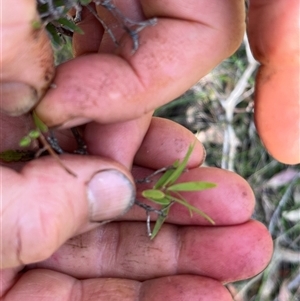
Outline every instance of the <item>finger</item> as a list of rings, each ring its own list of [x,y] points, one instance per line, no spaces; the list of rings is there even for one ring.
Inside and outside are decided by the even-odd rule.
[[[54,66],[52,49],[46,33],[41,24],[36,11],[36,0],[23,1],[13,1],[5,0],[2,4],[1,33],[2,37],[1,60],[0,58],[1,70],[1,104],[0,102],[1,111],[13,116],[20,115],[30,110],[39,100],[43,96],[51,82],[54,75]]]
[[[77,176],[69,175],[52,157],[44,157],[30,162],[18,173],[10,169],[2,167],[1,169],[3,190],[2,191],[3,204],[1,208],[2,226],[2,237],[1,252],[3,260],[2,268],[12,267],[42,260],[48,257],[69,238],[77,234],[98,226],[100,221],[108,220],[116,217],[128,210],[134,200],[135,190],[130,176],[122,166],[112,162],[93,157],[75,156],[65,155],[60,157],[64,165],[74,172]]]
[[[216,168],[200,167],[202,168],[194,168],[189,170],[181,176],[177,182],[180,183],[195,181],[201,181],[215,183],[216,187],[200,191],[192,192],[181,192],[180,195],[189,203],[205,213],[218,225],[231,225],[243,223],[249,220],[253,214],[255,203],[255,198],[250,186],[243,178],[232,172]],[[170,223],[189,225],[211,225],[211,223],[196,213],[191,216],[189,210],[180,204],[174,204],[171,208],[166,221]],[[132,220],[145,220],[145,209],[135,206],[121,219]],[[137,199],[153,207],[156,207],[154,203],[146,202],[141,195],[143,190],[152,188],[157,179],[154,178],[152,183],[137,184]],[[137,168],[133,170],[133,174],[136,179],[143,179],[152,172]],[[155,220],[156,216],[152,218]]]
[[[38,301],[42,298],[51,295],[51,300],[56,301],[64,300],[65,301],[71,301],[75,299],[79,301],[92,300],[105,301],[103,300],[142,301],[152,301],[175,300],[204,301],[208,300],[213,301],[228,301],[232,300],[228,291],[218,282],[212,279],[208,279],[203,277],[188,275],[165,277],[142,282],[126,279],[113,279],[115,278],[78,280],[67,275],[48,270],[36,270],[30,271],[23,275],[17,283],[6,295],[3,301],[27,300],[34,301]],[[36,285],[28,285],[33,283]]]
[[[204,161],[205,151],[201,143],[197,141],[194,135],[184,127],[170,120],[159,118],[152,118],[149,113],[141,118],[121,123],[103,125],[96,123],[90,123],[86,126],[84,136],[87,146],[88,152],[91,154],[109,158],[121,163],[128,168],[131,168],[134,157],[135,164],[145,167],[156,169],[171,165],[178,159],[183,159],[187,151],[189,146],[195,144],[193,152],[188,163],[188,167],[193,167],[198,166]]]
[[[30,268],[49,268],[72,276],[80,279],[104,277],[137,279],[142,281],[170,275],[187,274],[199,275],[225,282],[229,282],[249,278],[260,272],[270,261],[272,253],[272,240],[266,228],[258,222],[250,221],[240,225],[217,227],[210,227],[190,226],[182,227],[174,225],[166,225],[155,239],[151,241],[145,232],[144,223],[131,223],[127,222],[117,223],[111,223],[73,239],[63,246],[48,260],[30,266]]]
[[[243,2],[238,0],[232,1],[199,1],[195,0],[186,5],[182,15],[177,16],[182,9],[182,1],[172,2],[168,5],[159,1],[142,2],[144,12],[147,17],[152,17],[152,11],[159,17],[156,25],[147,28],[140,33],[140,47],[133,55],[131,38],[125,34],[121,41],[121,45],[115,54],[93,54],[80,57],[70,61],[58,67],[54,82],[57,88],[49,91],[42,102],[37,108],[38,115],[50,126],[64,124],[69,120],[79,118],[81,123],[83,118],[91,119],[101,123],[112,123],[137,118],[171,100],[180,95],[238,47],[243,36],[244,24]],[[129,6],[134,4],[128,1]]]
[[[170,120],[161,118],[153,117],[148,130],[140,147],[135,156],[134,161],[136,165],[153,169],[158,169],[172,165],[177,160],[182,160],[185,156],[190,145],[194,145],[193,151],[189,159],[187,167],[190,168],[200,166],[205,159],[205,150],[203,146],[196,138],[193,133],[182,126]]]
[[[112,159],[124,165],[129,169],[131,169],[134,156],[141,144],[149,126],[152,114],[148,114],[140,118],[120,123],[103,125],[93,122],[86,125],[84,137],[89,154],[100,156]]]
[[[256,81],[255,106],[255,120],[259,134],[264,144],[272,156],[278,160],[288,164],[293,164],[300,163],[300,134],[299,85],[299,70],[300,66],[299,55],[299,18],[300,2],[296,0],[291,0],[287,6],[286,1],[281,0],[273,2],[257,0],[250,1],[248,32],[252,50],[257,60],[261,62]]]

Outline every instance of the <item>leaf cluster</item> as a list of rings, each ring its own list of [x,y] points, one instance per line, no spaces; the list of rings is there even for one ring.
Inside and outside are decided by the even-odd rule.
[[[57,47],[61,45],[65,42],[64,36],[72,36],[74,32],[78,33],[83,34],[82,29],[78,26],[76,24],[73,18],[72,18],[67,14],[73,7],[77,11],[81,11],[81,6],[85,6],[92,2],[92,0],[37,0],[37,9],[39,13],[42,22],[45,26],[47,30],[52,41],[53,45]],[[39,26],[35,22],[33,25],[35,28]]]
[[[154,239],[160,230],[168,215],[170,208],[173,203],[178,203],[184,206],[189,210],[191,215],[193,212],[203,217],[207,220],[212,224],[216,224],[215,223],[212,218],[211,218],[205,213],[196,207],[195,207],[190,204],[182,197],[181,192],[195,191],[199,191],[215,187],[217,185],[210,182],[196,181],[180,183],[175,183],[181,175],[186,169],[187,164],[190,157],[194,148],[194,145],[191,145],[188,150],[182,162],[178,160],[174,162],[172,166],[165,171],[155,184],[152,189],[147,189],[142,192],[142,196],[152,202],[161,206],[161,210],[159,210],[163,213],[159,216],[151,233],[149,233],[151,239]]]
[[[32,114],[33,120],[36,127],[36,128],[32,130],[25,136],[20,140],[19,145],[22,147],[26,147],[30,145],[32,141],[37,139],[43,134],[41,133],[46,133],[48,132],[48,128],[44,122],[38,117],[35,111],[33,111]]]

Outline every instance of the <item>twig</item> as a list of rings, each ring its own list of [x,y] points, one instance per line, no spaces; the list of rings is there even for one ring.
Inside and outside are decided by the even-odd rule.
[[[71,170],[66,166],[63,163],[59,157],[47,141],[45,137],[44,137],[42,133],[39,137],[40,140],[43,146],[43,150],[47,150],[50,154],[57,162],[57,163],[71,175],[75,177],[77,177],[77,175]]]
[[[248,62],[248,66],[237,83],[235,87],[226,100],[220,100],[220,102],[225,111],[225,114],[227,123],[224,131],[224,140],[223,147],[222,160],[221,167],[225,169],[234,170],[234,160],[237,150],[237,146],[239,145],[239,141],[236,135],[232,124],[235,108],[243,99],[242,95],[243,96],[248,85],[248,81],[251,76],[256,69],[258,64],[252,55],[251,52],[248,40],[245,34],[244,40],[244,44],[245,44]]]
[[[160,169],[157,170],[148,176],[142,179],[136,179],[135,182],[138,183],[150,183],[151,181],[150,179],[158,174],[159,174],[171,169],[174,169],[174,166],[170,166],[168,167],[164,167]]]
[[[104,29],[109,35],[116,46],[120,45],[119,44],[114,35],[112,31],[106,24],[98,15],[96,11],[95,12],[94,8],[89,5],[86,6],[86,7],[100,23],[103,27]],[[96,4],[98,4],[97,2]]]

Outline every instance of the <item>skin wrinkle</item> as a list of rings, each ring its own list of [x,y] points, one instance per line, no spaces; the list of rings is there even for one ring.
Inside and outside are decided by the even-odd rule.
[[[117,223],[117,229],[118,227],[117,231],[114,232],[118,234],[118,235],[116,239],[115,238],[114,251],[114,255],[115,253],[114,260],[114,264],[115,266],[117,262],[117,258],[119,257],[121,242],[121,235],[120,237],[121,229],[121,223]]]
[[[182,251],[182,245],[183,247],[182,238],[181,240],[182,236],[180,234],[180,227],[177,226],[176,229],[175,234],[176,244],[177,248],[176,246],[177,251],[174,257],[175,259],[175,271],[174,275],[180,274],[179,273],[178,266],[178,262],[179,262]]]
[[[121,51],[119,55],[123,60],[133,72],[138,80],[138,82],[142,88],[142,90],[146,91],[147,90],[147,86],[144,82],[143,80],[143,76],[140,75],[137,68],[132,64],[131,65],[131,61],[128,61],[124,55],[123,56]],[[147,111],[148,113],[148,110]]]
[[[17,258],[21,266],[24,265],[25,265],[21,258],[22,248],[21,230],[20,232],[21,228],[19,222],[17,222],[18,226],[17,224],[16,242],[17,242],[16,253]]]
[[[69,301],[83,301],[83,295],[84,289],[83,282],[82,280],[78,280],[75,278],[73,278],[74,280],[72,287],[70,290],[69,299]]]
[[[99,276],[106,275],[107,271],[102,267],[106,266],[110,266],[107,262],[112,262],[111,266],[116,266],[117,265],[117,261],[115,260],[119,257],[117,255],[119,251],[120,242],[120,225],[119,223],[115,224],[111,227],[103,227],[101,230],[101,236],[97,235],[98,239],[99,251],[99,258],[103,259],[99,261]],[[111,256],[104,258],[104,253],[110,254]],[[105,250],[111,250],[113,248],[114,252],[108,251],[108,252]],[[108,240],[102,239],[106,237],[107,237],[108,235]],[[115,227],[119,228],[116,232]],[[116,234],[117,232],[118,236],[116,238]],[[105,263],[103,264],[102,265],[104,259]],[[103,244],[103,241],[105,241],[105,244]],[[113,241],[114,245],[113,247],[112,243]],[[114,233],[112,236],[111,233]]]

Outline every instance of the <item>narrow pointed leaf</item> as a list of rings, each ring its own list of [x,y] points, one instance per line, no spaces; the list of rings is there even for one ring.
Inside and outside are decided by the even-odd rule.
[[[152,233],[150,238],[151,240],[154,239],[160,230],[165,221],[167,217],[171,206],[169,205],[165,207],[165,216],[159,216],[152,231]]]
[[[171,168],[171,169],[165,171],[164,173],[155,184],[153,188],[155,189],[159,189],[165,186],[165,182],[167,182],[170,176],[171,176],[175,169]]]
[[[170,204],[170,200],[166,198],[160,199],[156,199],[146,198],[149,200],[155,203],[165,206],[165,205],[169,205]]]
[[[173,196],[170,196],[166,195],[166,198],[170,200],[170,201],[174,201],[182,205],[183,205],[190,210],[205,218],[207,220],[212,224],[216,224],[215,223],[212,218],[211,218],[205,213],[196,207],[193,206],[189,204],[186,200],[177,198]]]
[[[195,182],[188,182],[175,184],[171,186],[168,187],[167,190],[172,191],[199,191],[211,188],[216,187],[216,185],[215,183],[207,182],[197,181]]]
[[[76,32],[80,34],[83,34],[84,33],[82,29],[78,26],[71,20],[69,20],[66,18],[60,18],[59,17],[58,22],[66,28],[74,32]]]
[[[46,132],[48,131],[48,127],[47,126],[37,115],[35,111],[34,110],[32,114],[34,122],[37,128],[42,132]]]
[[[173,184],[180,176],[186,167],[187,164],[191,154],[194,148],[195,143],[192,145],[190,145],[188,150],[183,160],[179,164],[175,170],[173,172],[165,183],[164,185],[166,186],[169,184]]]
[[[47,31],[50,36],[51,41],[54,46],[59,47],[62,43],[62,39],[57,32],[55,26],[53,24],[49,23],[46,26]]]
[[[158,200],[162,199],[166,196],[165,195],[162,191],[155,189],[147,189],[149,190],[145,190],[142,192],[142,196],[146,198]]]

